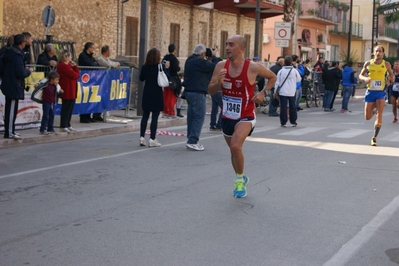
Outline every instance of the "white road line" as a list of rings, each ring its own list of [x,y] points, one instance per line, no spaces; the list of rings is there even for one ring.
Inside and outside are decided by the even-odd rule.
[[[329,135],[326,137],[339,138],[352,138],[366,133],[371,132],[371,130],[355,129],[350,129],[341,132]]]
[[[345,265],[368,241],[379,229],[384,223],[386,223],[399,208],[399,195],[395,199],[384,208],[367,224],[349,241],[345,244],[342,247],[331,259],[326,262],[323,266],[336,266]]]
[[[284,135],[297,136],[304,135],[318,131],[326,129],[327,128],[321,127],[305,127],[307,128],[295,129],[293,130],[288,132],[277,134],[280,135]]]
[[[378,139],[388,141],[395,142],[399,142],[399,132],[394,132],[390,134],[381,138]]]

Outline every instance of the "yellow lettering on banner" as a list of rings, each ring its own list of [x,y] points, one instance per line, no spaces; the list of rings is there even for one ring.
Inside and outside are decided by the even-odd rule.
[[[79,81],[77,84],[77,95],[75,103],[78,104],[82,103],[82,95],[81,88],[81,84]]]
[[[120,95],[119,99],[124,99],[128,96],[127,95],[126,91],[127,85],[126,83],[122,83],[121,85],[120,83],[120,92],[119,97]]]
[[[111,85],[110,96],[110,100],[114,100],[116,97],[116,81],[114,80],[112,80]]]
[[[101,95],[98,95],[98,94],[100,87],[101,86],[96,85],[94,86],[92,86],[92,93],[90,98],[90,102],[92,103],[97,102],[101,102]]]
[[[82,102],[85,103],[87,103],[89,98],[89,93],[90,87],[87,86],[83,86],[82,88],[83,94],[83,98]]]

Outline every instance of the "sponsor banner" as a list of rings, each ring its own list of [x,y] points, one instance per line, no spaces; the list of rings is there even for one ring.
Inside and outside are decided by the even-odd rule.
[[[119,68],[121,69],[87,70],[80,70],[80,77],[77,81],[77,97],[74,109],[73,114],[101,113],[105,111],[115,110],[125,108],[128,104],[128,98],[130,87],[130,68]],[[25,95],[25,99],[19,101],[19,107],[16,122],[16,129],[27,128],[32,128],[40,125],[42,114],[42,105],[30,100],[31,94],[35,86],[44,76],[44,72],[32,72],[33,76],[26,79],[26,85],[29,86],[29,90]],[[5,98],[0,91],[0,130],[4,130],[4,112]],[[60,114],[62,102],[60,98],[55,108],[56,115]]]

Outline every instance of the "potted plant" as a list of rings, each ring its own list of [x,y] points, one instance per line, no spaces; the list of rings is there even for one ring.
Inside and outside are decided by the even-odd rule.
[[[315,13],[315,10],[313,9],[309,9],[308,11],[307,9],[307,14],[312,15],[316,14]]]
[[[340,3],[339,6],[340,7],[342,11],[347,12],[349,9],[349,5],[345,3]]]

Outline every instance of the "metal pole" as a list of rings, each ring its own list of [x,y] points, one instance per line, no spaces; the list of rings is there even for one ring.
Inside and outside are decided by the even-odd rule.
[[[141,0],[140,26],[140,31],[139,52],[139,72],[142,65],[144,65],[146,54],[148,35],[147,30],[148,32],[148,13],[149,5],[147,0]],[[144,86],[143,82],[139,82],[138,84],[137,115],[142,115],[142,104],[141,102]]]
[[[371,54],[373,54],[374,42],[374,31],[376,26],[375,25],[375,0],[373,0],[373,4],[372,17],[372,32],[371,47]]]
[[[348,39],[348,49],[346,61],[347,63],[350,59],[351,44],[352,28],[352,17],[353,11],[352,13],[353,5],[353,0],[350,0],[349,22]]]
[[[260,0],[257,0],[255,14],[256,12],[255,30],[255,37],[254,52],[254,56],[259,56],[259,37],[260,19]]]

